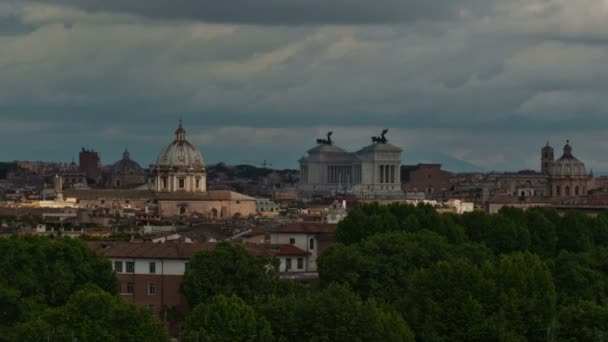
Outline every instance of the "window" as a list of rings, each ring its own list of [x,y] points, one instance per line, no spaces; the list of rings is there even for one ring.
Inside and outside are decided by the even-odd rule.
[[[162,188],[166,189],[167,187],[167,179],[168,178],[164,177],[162,179]]]
[[[129,273],[134,273],[134,262],[128,262],[130,261],[126,262],[126,272]]]
[[[179,179],[179,188],[181,189],[185,188],[185,181],[182,177],[182,179]]]
[[[116,187],[120,187],[121,185],[121,184],[120,180],[116,180]]]
[[[124,272],[123,271],[123,265],[122,261],[115,261],[114,264],[114,268],[115,272],[120,273]]]
[[[309,249],[311,249],[311,250],[315,248],[315,242],[314,238],[311,238],[309,242]]]
[[[303,258],[298,258],[297,261],[297,268],[299,269],[303,269]]]
[[[179,214],[182,215],[186,214],[186,207],[182,206],[180,206],[179,209]]]
[[[156,266],[155,262],[150,262],[149,265],[149,273],[156,273]]]
[[[296,244],[295,243],[295,238],[290,238],[289,243],[292,245]]]
[[[198,177],[195,181],[195,186],[197,189],[200,188],[200,180]]]
[[[134,283],[130,282],[127,283],[126,293],[131,294],[135,293],[134,292]]]
[[[154,315],[155,315],[155,306],[154,304],[150,304],[149,306],[148,304],[148,308],[151,314]]]
[[[291,259],[292,258],[286,258],[286,271],[288,271],[292,268]]]
[[[148,286],[148,295],[150,295],[151,296],[156,294],[156,284],[154,283],[149,283]]]

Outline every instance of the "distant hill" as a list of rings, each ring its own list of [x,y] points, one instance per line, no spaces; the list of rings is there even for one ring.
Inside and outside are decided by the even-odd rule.
[[[474,164],[451,156],[441,152],[413,152],[405,155],[405,163],[409,165],[414,165],[420,163],[435,163],[442,164],[442,169],[451,172],[486,172],[489,170]]]

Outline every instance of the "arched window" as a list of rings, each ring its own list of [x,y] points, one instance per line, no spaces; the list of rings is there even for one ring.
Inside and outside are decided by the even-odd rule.
[[[579,196],[579,186],[576,186],[575,189],[575,195],[578,196]]]
[[[118,180],[116,180],[116,187],[120,187],[121,186],[121,182],[118,178]]]
[[[179,209],[179,214],[182,215],[186,214],[187,210],[185,206],[180,206]]]
[[[217,218],[218,216],[218,210],[215,208],[213,208],[211,212],[212,214],[212,218]]]
[[[565,194],[566,196],[570,196],[570,188],[571,187],[567,186],[565,188]]]
[[[165,189],[167,188],[167,179],[168,178],[164,177],[162,179],[162,188]]]
[[[556,187],[556,191],[554,192],[556,192],[556,196],[561,196],[561,188],[558,184]]]

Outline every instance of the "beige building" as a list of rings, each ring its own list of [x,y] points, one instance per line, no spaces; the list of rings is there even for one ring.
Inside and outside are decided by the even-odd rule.
[[[227,190],[218,190],[206,191],[206,174],[204,160],[199,150],[186,139],[186,132],[180,120],[179,126],[175,132],[176,136],[175,140],[161,150],[157,162],[153,167],[155,183],[130,190],[115,189],[111,190],[73,190],[66,193],[66,197],[75,198],[81,207],[92,208],[129,208],[145,210],[149,213],[155,213],[162,217],[187,216],[196,215],[212,219],[222,218],[246,217],[256,214],[256,202],[255,198]]]
[[[553,161],[553,148],[548,144],[542,149],[542,168],[548,177],[548,192],[550,197],[557,198],[578,197],[587,196],[588,183],[591,181],[592,177],[586,170],[584,163],[576,158],[572,152],[572,147],[568,141],[563,150],[563,155],[557,160]]]
[[[305,196],[322,195],[350,194],[363,198],[375,198],[402,197],[403,193],[401,189],[401,149],[389,143],[385,136],[387,130],[385,130],[380,137],[373,137],[371,144],[356,152],[348,152],[341,148],[334,145],[331,139],[331,133],[328,133],[327,139],[317,139],[318,145],[308,151],[308,155],[299,159],[300,169],[300,182],[298,186],[299,192]]]
[[[146,175],[144,170],[138,163],[133,160],[131,160],[129,151],[125,149],[122,159],[118,161],[111,166],[111,173],[109,176],[109,187],[113,188],[124,189],[134,188],[146,183]]]

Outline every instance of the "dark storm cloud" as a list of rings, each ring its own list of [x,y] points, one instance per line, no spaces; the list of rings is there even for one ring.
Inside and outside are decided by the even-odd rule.
[[[0,36],[7,36],[23,34],[29,33],[33,31],[40,26],[24,23],[19,15],[15,13],[0,13]]]
[[[420,20],[440,20],[460,17],[464,14],[473,11],[486,11],[495,0],[322,0],[127,0],[36,0],[36,2],[74,7],[89,11],[119,12],[157,19],[190,20],[223,23],[240,23],[268,25],[295,24],[358,24],[410,22]]]
[[[101,149],[105,163],[117,160],[126,145],[145,164],[153,161],[160,147],[172,138],[177,119],[183,115],[190,139],[202,149],[207,160],[239,162],[254,148],[257,157],[293,165],[299,156],[328,130],[336,130],[336,141],[347,149],[359,148],[384,127],[391,128],[391,140],[406,149],[406,162],[415,163],[421,151],[438,152],[491,169],[514,169],[537,166],[537,149],[549,136],[559,148],[568,137],[576,142],[576,154],[595,168],[608,170],[608,162],[589,158],[606,155],[608,143],[603,143],[608,125],[608,69],[604,66],[608,56],[608,14],[598,0],[504,0],[495,8],[496,1],[454,0],[431,1],[359,0],[248,0],[204,1],[166,0],[14,0],[2,10],[8,0],[0,0],[0,71],[0,145],[10,146],[3,158],[45,158],[69,160],[81,145]],[[28,136],[28,144],[13,143]]]

